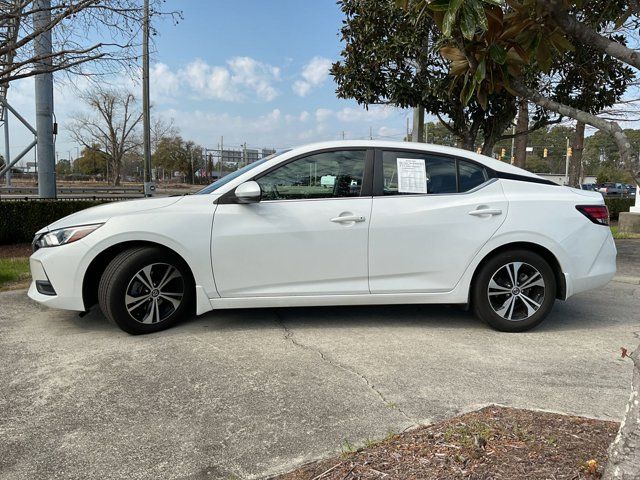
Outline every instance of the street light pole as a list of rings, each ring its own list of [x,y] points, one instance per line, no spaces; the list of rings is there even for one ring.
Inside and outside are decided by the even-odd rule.
[[[150,124],[149,76],[149,31],[150,27],[149,10],[149,0],[144,0],[143,37],[143,70],[142,74],[143,92],[143,138],[144,160],[144,192],[145,196],[151,196],[156,189],[151,180],[151,153]]]

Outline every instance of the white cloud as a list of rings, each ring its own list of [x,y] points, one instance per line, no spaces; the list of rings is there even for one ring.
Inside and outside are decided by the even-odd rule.
[[[311,59],[303,68],[301,74],[303,80],[299,80],[295,81],[292,87],[295,94],[302,97],[306,96],[312,89],[322,84],[327,79],[332,61],[326,58],[317,56]]]
[[[373,122],[387,119],[398,110],[391,107],[376,105],[371,105],[368,110],[357,107],[346,107],[336,112],[337,119],[344,122]]]
[[[306,81],[296,80],[293,85],[292,88],[295,94],[301,97],[303,97],[307,95],[310,91],[312,87],[309,83],[305,82]]]
[[[152,66],[150,74],[150,90],[154,95],[169,96],[173,97],[178,94],[180,87],[180,81],[179,77],[176,73],[172,72],[169,66],[163,63],[157,63]]]
[[[321,123],[326,122],[332,115],[333,117],[333,111],[329,109],[323,108],[318,108],[315,113],[317,123]]]
[[[216,65],[211,65],[200,59],[195,59],[175,73],[165,66],[160,67],[163,75],[169,79],[172,89],[177,82],[179,87],[174,89],[174,94],[178,91],[180,85],[186,85],[196,97],[235,102],[243,101],[252,98],[265,101],[273,101],[279,94],[273,83],[280,81],[280,68],[246,57],[235,57],[228,60],[224,66]]]

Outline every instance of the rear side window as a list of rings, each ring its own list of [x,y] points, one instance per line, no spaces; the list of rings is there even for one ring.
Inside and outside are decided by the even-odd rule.
[[[464,192],[468,191],[484,183],[488,178],[488,174],[483,166],[463,160],[426,153],[394,151],[383,151],[383,195],[430,194],[446,194]]]
[[[465,192],[473,189],[487,181],[488,176],[485,168],[480,165],[470,162],[462,160],[458,160],[459,192]]]

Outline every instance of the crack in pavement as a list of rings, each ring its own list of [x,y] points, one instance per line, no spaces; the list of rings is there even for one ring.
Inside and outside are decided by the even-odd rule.
[[[276,322],[281,327],[285,334],[284,339],[289,341],[295,346],[316,353],[324,361],[335,367],[347,372],[360,378],[367,386],[387,407],[400,413],[406,420],[411,421],[413,426],[417,424],[401,407],[394,402],[389,402],[382,392],[363,374],[352,367],[331,358],[319,348],[309,345],[300,342],[294,338],[294,332],[286,326],[281,316],[275,310],[273,313],[276,318]]]

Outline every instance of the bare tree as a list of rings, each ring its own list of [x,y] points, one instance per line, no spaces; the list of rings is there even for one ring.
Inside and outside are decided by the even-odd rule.
[[[98,87],[83,94],[82,98],[92,111],[88,114],[77,114],[71,123],[69,128],[72,138],[91,150],[96,144],[104,145],[108,158],[111,176],[114,185],[120,185],[123,158],[130,152],[140,147],[141,143],[137,130],[143,116],[137,105],[135,97],[130,93],[122,90],[102,88]]]
[[[159,143],[162,139],[169,138],[173,138],[179,135],[179,128],[175,126],[173,118],[167,119],[164,117],[159,116],[152,118],[151,127],[150,125],[151,135],[151,149],[152,153],[156,151]]]
[[[135,67],[140,50],[139,45],[143,14],[142,2],[135,0],[52,0],[49,8],[50,20],[41,28],[34,30],[33,18],[44,10],[33,0],[5,0],[0,3],[0,29],[7,35],[0,35],[0,58],[4,59],[0,67],[0,84],[46,72],[64,71],[89,75],[121,72]],[[35,56],[33,46],[39,35],[51,31],[53,39],[53,52],[45,57]],[[168,15],[176,22],[182,17],[180,12],[164,13],[160,9],[163,0],[152,0],[152,15]]]

